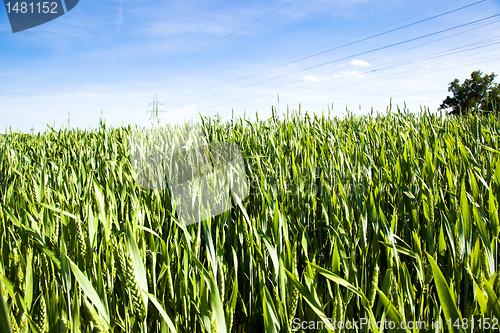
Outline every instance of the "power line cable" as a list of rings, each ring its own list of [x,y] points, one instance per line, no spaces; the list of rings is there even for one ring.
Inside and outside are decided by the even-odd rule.
[[[490,23],[465,31],[460,32],[452,35],[441,38],[415,46],[398,51],[369,60],[371,61],[376,60],[394,55],[402,52],[406,52],[413,49],[450,38],[475,30],[486,27],[486,26],[500,22],[499,20],[494,22]],[[471,43],[455,48],[444,51],[436,52],[428,56],[438,55],[442,53],[448,52],[481,43],[500,38],[500,37],[492,37],[494,38],[489,38]],[[288,85],[299,83],[303,82],[303,79],[297,81],[288,83]],[[422,57],[412,58],[419,61],[430,60],[428,59],[422,59]],[[322,74],[326,75],[337,72],[330,72]],[[406,59],[408,60],[403,60],[403,62],[406,62],[413,59]],[[282,85],[276,85],[270,88],[278,87]],[[280,94],[281,93],[288,90],[280,90]],[[316,84],[310,84],[307,86],[313,86]],[[394,66],[391,67],[395,67],[394,63],[390,63]],[[368,72],[364,72],[363,74]]]
[[[290,61],[282,64],[278,65],[234,79],[193,93],[196,94],[216,88],[232,83],[251,77],[277,69],[285,66],[330,52],[365,41],[371,39],[387,34],[403,29],[440,17],[474,6],[489,0],[481,0],[474,3],[452,10],[415,22],[383,32],[364,38],[332,48]],[[191,95],[186,95],[179,98],[190,96]],[[178,99],[177,97],[174,100]]]
[[[241,28],[226,36],[205,47],[183,59],[162,71],[150,77],[150,79],[172,68],[205,50],[237,33],[271,15],[295,2],[295,0],[289,2],[275,10],[263,16]],[[429,10],[395,22],[366,32],[352,37],[336,43],[330,45],[334,45],[360,36],[365,35],[371,32],[379,30],[384,28],[425,14],[453,4],[464,0],[456,0],[440,6],[439,6]],[[199,93],[216,87],[212,87],[201,91],[197,92]],[[271,68],[267,70],[273,70]],[[488,1],[484,0],[482,1]]]
[[[423,61],[428,60],[434,59],[451,55],[469,51],[478,49],[494,45],[496,45],[500,44],[500,42],[494,42],[496,43],[492,43],[463,50],[454,52],[447,54],[438,55],[431,57],[425,58],[420,60],[416,60],[405,63],[394,65],[372,70],[365,72],[367,74],[379,71],[411,64]]]
[[[273,80],[291,75],[312,69],[324,66],[337,62],[345,60],[354,57],[371,53],[407,43],[425,38],[461,28],[467,26],[488,20],[500,16],[500,14],[496,14],[491,16],[449,28],[428,34],[391,44],[381,47],[362,52],[352,55],[323,63],[277,76],[252,83],[236,88],[215,94],[196,99],[190,102],[202,100],[235,91],[236,90],[245,88]],[[184,103],[177,105],[177,107],[188,104],[190,103]]]
[[[411,69],[406,71],[391,74],[380,77],[376,79],[367,80],[363,80],[362,84],[380,82],[386,81],[386,79],[390,77],[395,78],[406,77],[424,74],[432,72],[437,72],[442,70],[440,69],[438,70],[434,69],[427,71],[419,71],[418,73],[414,73],[415,69]],[[203,107],[201,109],[219,108],[228,104],[229,103],[236,102],[237,104],[231,107],[235,107],[245,101],[258,99],[262,99],[262,97],[267,97],[272,98],[268,92],[264,94],[256,95],[246,98],[228,101],[223,104],[212,105]],[[315,91],[316,93],[325,91],[332,90],[338,91],[340,89],[349,87],[354,86],[359,86],[359,81],[351,84],[346,84],[334,86],[330,86],[325,89],[317,90]],[[324,85],[329,82],[342,79],[342,77],[335,78],[329,79],[313,84],[306,86],[309,88],[320,85]],[[279,91],[281,95],[285,96],[284,92],[288,92],[292,93],[297,92],[306,87],[301,86]],[[488,62],[495,61],[499,59],[497,53],[494,53],[495,58],[485,61],[481,62],[473,61],[474,64],[478,64]],[[411,73],[409,72],[413,72],[413,74],[408,75],[405,73]],[[362,74],[366,74],[369,72],[359,73]]]
[[[409,51],[420,47],[441,41],[447,39],[451,38],[476,30],[484,28],[484,27],[498,23],[500,20],[492,22],[488,23],[487,23],[477,27],[472,28],[468,30],[459,32],[451,35],[436,39],[432,41],[427,42],[401,50],[392,53],[388,55],[383,55],[379,57],[375,58],[369,59],[369,61],[373,61],[393,55]],[[468,44],[469,46],[492,39],[498,38],[499,37],[494,37],[484,40],[475,42]]]
[[[424,74],[437,72],[442,71],[447,69],[445,68],[437,69],[434,68],[424,71],[415,72],[415,69],[410,69],[406,71],[390,74],[380,77],[374,80],[364,80],[363,83],[371,82],[369,83],[385,81],[388,77],[395,78],[393,77],[399,78],[403,77],[407,78],[411,76],[416,76]],[[480,62],[477,62],[477,60],[463,62],[462,64],[479,64],[499,60],[498,53],[495,53],[491,59]],[[316,92],[321,92],[334,89],[336,90],[352,86],[359,85],[359,81],[358,83],[353,83],[353,84],[337,86],[329,87]],[[492,50],[493,51],[497,51],[499,48]],[[413,73],[408,75],[407,73]],[[500,44],[499,42],[495,44]]]
[[[399,64],[394,64],[390,66],[383,67],[378,69],[366,71],[359,74],[369,74],[378,71],[385,70],[393,68],[407,65],[419,62],[438,58],[443,57],[487,47],[500,44],[500,42],[497,42],[475,47],[469,48],[464,50],[456,51],[459,49],[476,44],[482,42],[494,39],[498,39],[499,37],[495,37],[493,38],[489,38],[482,41],[472,43],[459,47],[450,49],[445,51],[441,51],[430,55],[424,58],[418,58],[410,59],[406,61]],[[313,87],[317,85],[322,85],[326,82],[342,78],[332,78],[316,83],[299,86],[294,87],[289,89],[281,90],[280,93],[281,94],[288,91],[294,91],[308,87]],[[267,96],[270,94],[262,94],[261,95],[253,96],[248,98],[233,100],[239,102],[254,99],[265,96]],[[355,85],[359,83],[353,83],[355,84],[344,85],[340,86],[330,87],[327,89],[338,89]],[[391,74],[381,77],[384,78],[396,76],[401,74],[401,72],[395,74]],[[208,106],[211,107],[216,107],[224,105],[220,104],[215,106]],[[226,104],[231,102],[232,101],[227,101]],[[296,83],[302,81],[297,81]]]
[[[345,105],[353,103],[357,104],[360,103],[364,103],[370,100],[362,100],[356,99],[358,100],[352,100],[345,102],[341,104]],[[496,58],[484,61],[479,62],[475,61],[474,62],[473,64],[480,64],[487,63],[500,60],[500,56],[499,58],[496,54]],[[408,94],[396,96],[391,96],[392,99],[400,97],[405,97],[417,95],[424,93],[422,92],[417,92],[419,93],[412,94]],[[362,96],[379,95],[385,93],[385,91],[380,92],[379,90],[379,92],[367,94],[357,95],[355,96],[358,97]],[[434,70],[425,72],[417,73],[417,75],[420,75],[425,74],[429,72],[437,72],[442,71],[447,69],[444,68],[442,69]],[[207,107],[201,107],[200,109],[206,110],[207,109],[213,108],[218,106],[209,106]],[[382,81],[384,80],[375,80],[371,82],[377,82]],[[435,92],[441,91],[444,89],[438,89],[440,90],[435,90]],[[335,87],[331,89],[337,89],[339,88]],[[389,91],[393,93],[394,90]]]
[[[373,29],[357,35],[353,36],[331,44],[317,48],[311,51],[307,52],[295,57],[291,58],[287,61],[294,59],[298,59],[303,56],[315,53],[316,51],[331,47],[331,46],[340,44],[345,42],[368,34],[397,24],[428,13],[448,6],[458,2],[464,1],[462,0],[456,0],[451,2],[434,8],[420,13],[392,23]]]
[[[446,68],[436,69],[433,68],[432,70],[418,72],[411,75],[400,75],[405,72],[400,72],[396,74],[393,74],[387,75],[383,78],[398,76],[402,77],[415,76],[422,75],[424,74],[438,72],[446,70]],[[470,64],[474,64],[474,65],[478,64],[487,63],[494,61],[498,61],[500,58],[498,57],[498,53],[494,55],[493,59],[485,60],[486,61],[477,62],[477,60],[472,61],[464,62],[464,65]],[[358,85],[356,84],[352,84],[350,85],[346,85],[342,86],[332,87],[329,89],[338,89],[343,88],[349,86]],[[386,81],[382,79],[378,79],[370,82],[377,82]],[[358,95],[356,96],[366,96],[367,94]],[[373,93],[375,94],[379,94],[382,92],[376,92],[378,93]],[[326,90],[321,90],[317,92],[321,92]],[[413,70],[409,70],[406,72],[410,72]]]
[[[175,63],[169,67],[155,74],[147,79],[148,80],[170,69],[187,60],[209,48],[234,35],[239,32],[258,22],[288,6],[297,1],[298,0],[293,0],[263,16],[252,22],[233,32],[225,36],[203,48],[190,55]]]
[[[494,54],[493,59],[486,60],[478,62],[475,60],[472,62],[468,62],[464,63],[464,66],[468,64],[480,64],[487,63],[500,60],[499,54]],[[365,81],[363,82],[376,82],[385,81],[381,78],[393,77],[398,75],[403,76],[407,75],[399,75],[405,72],[400,72],[396,74],[390,74],[383,77],[375,80]],[[446,70],[446,68],[439,69],[434,69],[413,74],[415,75],[421,75],[426,74],[432,72],[438,72]],[[344,105],[354,103],[356,104],[360,103],[364,103],[368,101],[367,99],[363,100],[356,99],[341,103]],[[216,108],[220,108],[221,105],[210,106],[200,107],[196,109],[200,110],[204,110]],[[390,97],[393,99],[404,96],[405,97],[417,95],[421,94],[424,92],[420,92],[413,94],[408,94]],[[356,95],[356,97],[365,96],[375,95],[379,95],[384,93],[384,91],[380,92],[372,93],[368,94]],[[355,85],[358,85],[358,83],[348,85],[331,87],[328,89],[338,89]],[[241,101],[245,100],[258,98],[258,96],[255,96],[251,98],[242,99],[244,100],[239,99],[236,101]],[[435,90],[435,92],[442,91],[442,89],[438,89],[440,90]],[[392,93],[395,90],[391,90]],[[273,92],[273,98],[275,97]],[[410,70],[406,72],[413,71]]]

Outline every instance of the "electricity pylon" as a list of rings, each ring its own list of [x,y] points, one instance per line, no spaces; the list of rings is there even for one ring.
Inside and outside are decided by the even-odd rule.
[[[160,124],[161,118],[159,118],[159,113],[162,112],[164,113],[168,111],[159,110],[159,105],[163,105],[163,104],[158,102],[157,94],[155,92],[155,97],[152,103],[147,104],[153,108],[145,112],[151,112],[151,116],[152,117],[148,118],[154,122],[156,121],[159,125]]]

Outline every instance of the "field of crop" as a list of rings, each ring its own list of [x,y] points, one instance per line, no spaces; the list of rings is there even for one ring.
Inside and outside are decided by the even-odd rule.
[[[6,310],[0,313],[0,331],[7,332],[6,324],[15,332],[289,332],[304,328],[303,321],[324,332],[331,321],[373,320],[371,324],[358,328],[358,332],[386,332],[394,330],[376,325],[374,321],[422,321],[430,332],[480,331],[479,323],[494,325],[500,317],[499,223],[500,181],[500,120],[492,116],[449,117],[427,113],[415,114],[400,110],[386,114],[329,118],[297,113],[283,117],[250,122],[240,118],[226,123],[205,119],[200,129],[209,142],[235,143],[243,152],[250,193],[243,201],[234,201],[230,211],[200,223],[184,226],[173,214],[169,189],[145,189],[136,183],[127,150],[127,139],[134,128],[107,128],[102,124],[98,130],[50,130],[37,136],[13,133],[0,136],[0,277]],[[154,134],[172,138],[173,127],[156,128]],[[441,318],[442,328],[431,329]],[[425,331],[422,326],[407,331]]]

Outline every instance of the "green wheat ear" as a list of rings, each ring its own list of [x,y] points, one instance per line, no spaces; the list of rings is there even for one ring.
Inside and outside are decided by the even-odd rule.
[[[35,324],[38,330],[42,333],[43,333],[47,332],[48,328],[47,323],[47,308],[46,304],[45,299],[41,293],[35,306],[32,313]]]
[[[13,333],[19,333],[20,330],[18,326],[17,321],[12,310],[10,311],[9,312],[9,316],[11,329]]]
[[[50,246],[52,250],[59,259],[60,255],[60,238],[59,240],[60,234],[60,223],[59,218],[56,218],[53,225],[54,225],[52,234],[51,234],[49,238]]]
[[[292,322],[295,316],[297,309],[299,297],[299,291],[297,287],[293,283],[289,283],[292,289],[290,297],[288,298],[288,302],[287,307],[289,310],[288,319],[289,325],[292,325]],[[297,263],[297,251],[295,246],[293,246],[293,249],[291,253],[292,255],[292,272],[296,275],[294,276],[298,276]]]
[[[21,262],[21,257],[17,248],[14,248],[12,252],[13,254],[13,267],[16,273],[15,277],[16,286],[18,290],[24,290],[24,269]]]
[[[93,332],[104,332],[102,333],[108,332],[108,331],[105,326],[97,312],[92,304],[88,301],[86,297],[83,297],[84,301],[83,302],[84,308],[87,313],[94,328]]]
[[[78,219],[75,224],[76,224],[77,240],[78,244],[79,256],[81,259],[83,263],[83,267],[87,267],[88,262],[87,257],[87,247],[85,239],[87,239],[86,238],[84,234],[82,226],[82,222]]]
[[[376,288],[378,284],[379,272],[379,267],[377,263],[376,265],[373,274],[371,282],[371,286],[368,294],[367,297],[369,301],[370,307],[373,307],[375,299],[376,293]]]
[[[146,316],[146,309],[143,297],[135,276],[135,273],[132,259],[121,243],[115,243],[115,260],[118,264],[120,274],[122,282],[124,283],[128,291],[132,301],[133,309],[130,309],[131,313],[136,317],[138,322],[142,322]]]

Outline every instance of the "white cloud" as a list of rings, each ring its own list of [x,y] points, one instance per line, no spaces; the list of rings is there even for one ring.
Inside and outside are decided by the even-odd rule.
[[[244,22],[248,22],[255,18],[253,17],[269,9],[261,9],[263,8],[245,6],[241,7],[237,6],[231,6],[221,10],[215,10],[203,6],[186,3],[175,8],[167,14],[164,13],[165,7],[158,4],[158,14],[151,19],[151,24],[148,24],[149,30],[145,32],[156,36],[169,36],[200,33],[205,34],[210,34],[218,36],[226,36],[245,26]],[[142,19],[148,18],[149,13],[146,13]],[[242,33],[249,33],[248,29]]]
[[[357,71],[353,71],[349,70],[347,71],[341,71],[341,72],[337,74],[337,73],[333,75],[333,78],[340,78],[357,77],[362,77],[361,73]]]
[[[371,65],[371,64],[367,62],[362,60],[355,59],[348,63],[351,65],[355,67],[361,67],[359,68],[370,67]]]
[[[218,35],[222,35],[227,34],[228,28],[217,22],[209,21],[191,21],[185,20],[181,22],[170,21],[166,22],[158,22],[153,24],[151,31],[155,36],[164,36],[177,35],[187,33],[208,33]]]
[[[308,75],[303,77],[302,79],[306,81],[312,82],[316,82],[334,79],[343,78],[349,78],[354,77],[361,78],[363,74],[358,71],[350,70],[345,70],[347,71],[342,71],[329,76]]]
[[[123,5],[122,0],[121,0],[118,8],[117,15],[116,26],[116,30],[119,34],[120,32],[120,26],[124,23],[123,14]]]
[[[308,75],[303,77],[303,80],[313,82],[319,81],[319,77],[316,75]]]

